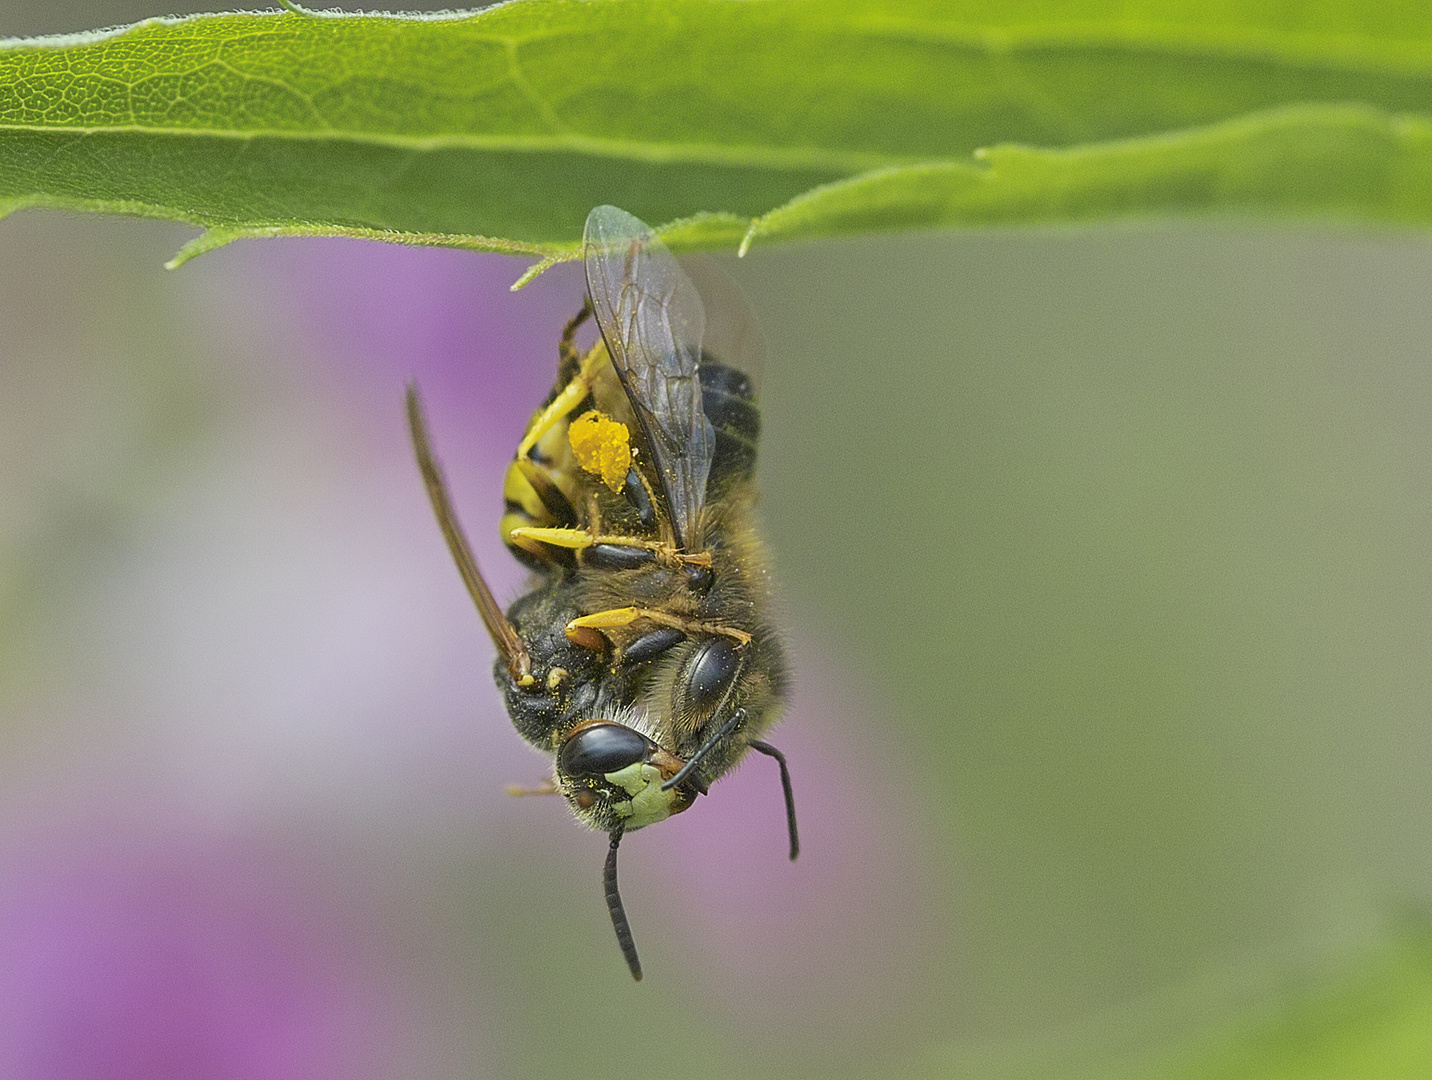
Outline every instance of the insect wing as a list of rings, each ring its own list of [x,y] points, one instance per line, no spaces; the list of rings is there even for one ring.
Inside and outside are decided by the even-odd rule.
[[[598,323],[615,368],[646,437],[678,546],[684,549],[694,538],[715,450],[715,434],[703,410],[699,370],[705,316],[699,294],[665,245],[639,219],[613,206],[599,206],[589,213],[585,230],[585,261],[588,290]]]
[[[698,253],[679,256],[677,261],[696,289],[707,320],[700,348],[704,355],[745,374],[756,389],[760,387],[765,366],[766,343],[746,294],[725,269],[722,260],[712,255]]]

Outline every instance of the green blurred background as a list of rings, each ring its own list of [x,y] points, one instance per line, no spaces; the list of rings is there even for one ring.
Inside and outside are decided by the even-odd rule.
[[[170,780],[222,835],[272,835],[357,927],[365,972],[404,971],[385,1016],[388,1052],[345,1076],[624,1075],[671,1061],[685,1076],[1090,1075],[1188,1041],[1320,968],[1372,951],[1432,887],[1432,725],[1432,247],[1423,237],[1190,226],[908,236],[755,251],[732,270],[749,290],[767,335],[763,504],[807,696],[790,735],[809,763],[807,812],[835,822],[821,843],[866,830],[848,862],[815,861],[811,888],[866,897],[787,955],[737,909],[713,914],[720,932],[691,931],[657,867],[634,871],[650,978],[637,992],[623,981],[597,900],[591,837],[530,841],[532,807],[483,798],[467,828],[458,778],[374,757],[323,775],[336,796],[312,797],[312,763],[353,742],[341,703],[303,739],[247,721],[242,693],[225,713],[225,684],[185,685],[186,641],[149,636],[126,616],[161,591],[195,623],[226,618],[228,592],[279,591],[324,623],[335,656],[389,616],[465,628],[451,650],[394,657],[395,685],[453,685],[432,709],[456,732],[495,709],[456,579],[430,537],[350,531],[390,512],[371,492],[418,490],[402,453],[397,377],[314,360],[329,332],[297,282],[353,248],[327,241],[237,245],[169,274],[159,266],[190,233],[167,225],[31,214],[0,222],[0,679],[8,850],[38,851],[164,760]],[[422,251],[395,265],[482,263],[489,293],[471,302],[526,318],[542,365],[577,278],[558,274],[514,298],[501,291],[521,263]],[[152,13],[138,4],[5,3],[0,34],[72,31]],[[176,699],[226,733],[197,736],[146,711],[161,672]],[[801,873],[751,847],[737,906]],[[660,856],[701,884],[700,848],[714,839],[673,827]],[[474,783],[497,785],[526,760],[488,723],[494,761]],[[248,658],[265,684],[293,679],[281,638]],[[514,436],[485,432],[496,457],[468,502],[481,513]],[[217,505],[264,508],[263,529],[231,531]],[[382,601],[325,609],[357,582],[389,589]],[[400,567],[411,558],[442,592],[406,591]],[[758,943],[724,971],[711,956]],[[465,437],[454,411],[438,436]],[[790,895],[793,923],[813,898]],[[235,639],[275,631],[234,624]]]

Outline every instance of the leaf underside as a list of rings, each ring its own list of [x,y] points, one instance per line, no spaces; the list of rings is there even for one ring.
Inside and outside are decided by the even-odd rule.
[[[657,223],[674,248],[721,247],[876,230],[1202,214],[1420,225],[1432,221],[1432,12],[1418,3],[1309,7],[1075,0],[1017,5],[811,0],[518,0],[480,12],[439,17],[283,12],[160,19],[94,35],[0,42],[0,212],[42,206],[136,214],[189,222],[208,230],[175,261],[246,235],[343,235],[511,252],[549,262],[574,256],[588,208],[609,201]]]

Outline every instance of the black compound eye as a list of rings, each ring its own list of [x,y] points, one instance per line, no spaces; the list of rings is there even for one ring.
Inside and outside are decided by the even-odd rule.
[[[740,665],[740,654],[734,642],[724,637],[716,637],[704,644],[694,655],[688,668],[687,679],[687,692],[690,705],[700,711],[710,710],[718,704],[735,677]]]
[[[566,740],[559,754],[558,762],[561,772],[570,777],[599,776],[618,771],[644,759],[648,755],[651,745],[650,741],[638,731],[620,724],[604,722],[584,727]]]

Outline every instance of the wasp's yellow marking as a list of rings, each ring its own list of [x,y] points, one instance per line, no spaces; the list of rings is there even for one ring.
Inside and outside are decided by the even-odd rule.
[[[584,615],[570,621],[565,628],[566,636],[576,644],[585,645],[591,631],[625,628],[640,620],[646,620],[657,624],[678,628],[689,634],[719,634],[733,638],[742,647],[751,641],[751,634],[735,628],[684,618],[658,610],[629,606]]]
[[[615,493],[621,492],[632,462],[629,430],[625,425],[596,410],[590,410],[570,422],[568,437],[576,461],[584,469],[601,477],[606,486]]]
[[[711,552],[686,553],[677,551],[668,545],[639,537],[614,536],[594,534],[585,528],[545,527],[514,524],[519,521],[530,520],[519,513],[510,512],[501,519],[500,528],[506,542],[528,551],[542,558],[549,558],[550,553],[544,551],[544,545],[581,551],[599,544],[610,544],[644,548],[656,552],[659,559],[675,565],[711,566],[712,560]],[[718,630],[740,638],[743,644],[750,637],[737,631]],[[659,614],[649,616],[660,621]]]
[[[572,620],[567,626],[568,631],[580,627],[598,629],[620,628],[628,626],[637,620],[653,614],[645,609],[629,606],[585,615]]]
[[[625,820],[625,829],[632,831],[665,819],[673,814],[675,805],[684,797],[675,790],[661,791],[662,774],[659,768],[651,764],[638,762],[619,771],[605,775],[606,779],[631,795],[631,801],[612,804],[612,810]]]
[[[522,541],[532,541],[553,546],[580,550],[591,547],[595,541],[590,533],[582,529],[559,528],[544,528],[524,526],[511,529],[508,535],[510,541],[521,544]]]
[[[514,463],[504,475],[503,496],[506,501],[518,506],[529,519],[541,522],[549,522],[553,520],[551,513],[541,498],[531,481]]]

